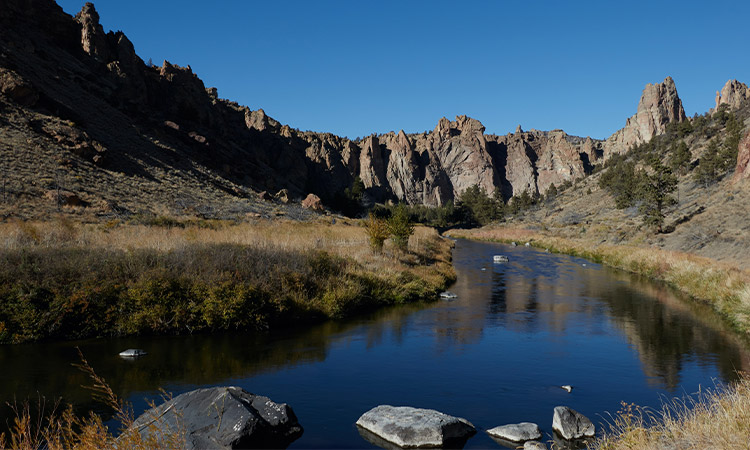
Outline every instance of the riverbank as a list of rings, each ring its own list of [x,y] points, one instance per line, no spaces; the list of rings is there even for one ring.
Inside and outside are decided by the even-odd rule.
[[[606,265],[666,282],[698,301],[707,303],[729,322],[742,337],[750,336],[750,274],[739,269],[710,259],[684,253],[624,245],[598,245],[587,241],[553,236],[531,230],[493,226],[472,230],[451,230],[445,235],[470,239],[509,243],[525,244],[555,252],[578,256]],[[744,449],[750,421],[750,379],[743,375],[737,383],[666,402],[660,412],[624,403],[622,410],[610,417],[610,430],[591,447],[599,450],[650,449],[701,449],[705,448]]]
[[[455,277],[451,264],[451,244],[431,228],[418,227],[409,242],[408,252],[400,252],[388,243],[381,255],[371,252],[366,234],[357,222],[322,220],[314,222],[263,220],[247,223],[169,220],[148,225],[119,222],[84,224],[58,219],[45,222],[13,222],[0,224],[0,343],[17,343],[48,339],[69,339],[140,334],[183,334],[240,329],[264,329],[341,318],[386,305],[433,300]]]
[[[696,300],[707,303],[722,316],[739,334],[750,338],[750,273],[733,266],[707,258],[680,252],[668,251],[656,248],[625,245],[602,245],[581,239],[564,238],[526,229],[491,226],[472,230],[456,229],[447,231],[446,236],[507,243],[514,242],[521,244],[528,242],[532,246],[559,253],[582,257],[611,267],[642,275],[665,282]]]

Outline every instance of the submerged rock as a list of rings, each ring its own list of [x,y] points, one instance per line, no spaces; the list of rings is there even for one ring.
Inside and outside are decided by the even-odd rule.
[[[384,440],[404,448],[442,447],[448,444],[454,445],[461,444],[476,432],[474,426],[465,419],[451,416],[434,410],[409,407],[396,407],[388,405],[380,405],[363,414],[357,421],[357,425]]]
[[[440,298],[445,299],[454,299],[458,297],[455,293],[448,291],[446,291],[439,294]]]
[[[521,442],[538,439],[542,436],[537,424],[525,422],[517,424],[511,424],[500,426],[487,430],[487,433],[495,437],[514,442]]]
[[[559,406],[554,408],[553,423],[553,429],[560,434],[561,437],[568,440],[577,439],[585,437],[593,437],[595,434],[595,428],[593,424],[587,417],[568,407],[564,406]]]
[[[130,358],[134,358],[141,357],[147,355],[147,354],[148,353],[141,349],[127,349],[127,350],[120,352],[119,355],[121,357]]]
[[[185,436],[184,449],[284,448],[302,434],[303,430],[290,406],[273,402],[267,397],[252,394],[238,387],[214,387],[187,392],[145,412],[134,421],[133,427],[124,433],[137,431],[144,439],[153,439],[165,446],[169,444],[164,432],[170,430],[184,430]]]

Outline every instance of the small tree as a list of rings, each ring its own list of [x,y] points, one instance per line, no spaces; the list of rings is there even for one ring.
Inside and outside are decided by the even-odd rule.
[[[689,168],[690,162],[692,155],[687,145],[683,140],[676,145],[672,147],[669,163],[672,170],[682,175],[686,174]]]
[[[397,248],[402,251],[407,251],[409,238],[414,233],[414,226],[410,219],[408,211],[406,207],[403,203],[399,203],[393,210],[391,217],[387,220],[387,226],[388,230],[392,236],[393,241]]]
[[[363,220],[361,224],[365,227],[368,237],[371,250],[376,253],[382,253],[384,242],[390,236],[389,226],[386,220],[370,213],[367,219]]]
[[[677,203],[676,199],[671,195],[677,189],[677,179],[669,168],[663,164],[659,158],[652,158],[651,163],[652,173],[644,176],[641,193],[642,193],[642,202],[639,208],[645,224],[656,228],[657,232],[662,232],[662,228],[667,208]]]

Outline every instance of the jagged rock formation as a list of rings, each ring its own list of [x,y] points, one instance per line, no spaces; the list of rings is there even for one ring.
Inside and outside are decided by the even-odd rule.
[[[289,199],[299,200],[311,192],[329,205],[359,178],[364,185],[366,203],[395,199],[412,204],[441,205],[456,198],[470,186],[478,185],[491,195],[497,189],[506,199],[523,193],[544,194],[550,187],[583,177],[610,152],[619,152],[663,132],[669,122],[685,120],[683,108],[671,77],[660,84],[646,86],[636,114],[606,142],[566,135],[563,131],[524,131],[519,124],[515,132],[503,136],[487,135],[481,122],[466,116],[440,119],[433,130],[413,135],[399,131],[352,140],[327,133],[302,132],[270,118],[262,109],[254,110],[219,97],[217,88],[207,88],[189,66],[181,67],[165,61],[160,67],[144,64],[123,32],[104,32],[94,5],[88,2],[74,18],[64,13],[52,0],[10,0],[0,13],[0,101],[10,101],[20,117],[30,108],[45,117],[39,125],[22,125],[24,132],[45,135],[45,144],[65,152],[69,165],[96,164],[99,168],[120,173],[150,181],[158,195],[176,198],[193,188],[197,195],[208,186],[229,195],[257,198],[257,192],[275,192],[287,188]],[[160,186],[155,166],[163,173],[180,173],[178,186]],[[113,183],[102,181],[99,187],[83,186],[83,190],[96,191]],[[103,200],[118,202],[111,196],[123,195],[114,189]]]
[[[731,109],[738,109],[744,101],[750,99],[750,87],[734,79],[732,80],[728,80],[721,90],[716,92],[715,105],[714,111],[718,110],[720,105],[725,104]]]
[[[626,126],[613,134],[604,144],[605,156],[614,153],[622,153],[626,151],[632,146],[647,142],[654,136],[664,133],[668,124],[672,122],[681,122],[687,120],[682,103],[678,95],[674,82],[671,77],[667,77],[661,84],[647,84],[643,92],[635,115],[627,119]]]

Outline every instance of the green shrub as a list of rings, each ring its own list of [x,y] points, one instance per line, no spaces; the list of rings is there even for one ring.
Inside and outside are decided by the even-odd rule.
[[[408,247],[409,237],[414,233],[414,225],[411,221],[405,205],[402,203],[395,207],[391,216],[387,221],[388,230],[396,247],[397,248],[402,251],[406,251]]]
[[[371,250],[376,253],[382,253],[385,240],[390,236],[390,233],[388,223],[385,219],[377,217],[372,213],[370,213],[367,219],[363,220],[361,225],[365,227],[367,233]]]

